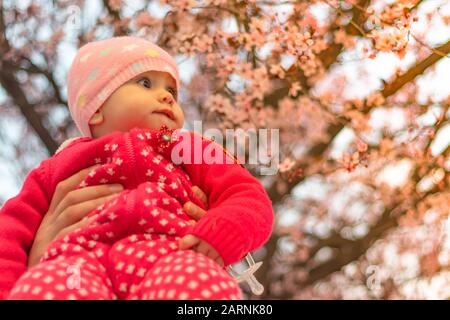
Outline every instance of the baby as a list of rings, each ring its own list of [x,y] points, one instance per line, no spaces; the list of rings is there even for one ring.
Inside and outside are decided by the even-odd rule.
[[[219,145],[194,133],[180,130],[184,122],[183,112],[177,101],[179,78],[176,62],[170,55],[159,47],[143,39],[134,37],[116,37],[105,40],[88,43],[79,50],[69,72],[68,91],[70,113],[84,137],[76,139],[29,173],[19,194],[5,203],[0,212],[0,298],[15,299],[242,299],[242,293],[237,283],[225,269],[265,243],[270,236],[274,216],[271,202],[261,184]],[[95,164],[100,164],[80,183],[79,188],[108,183],[120,183],[125,190],[90,213],[91,223],[53,241],[37,265],[27,270],[27,257],[40,222],[47,211],[57,184],[82,169]],[[182,207],[188,200],[206,209],[191,190],[195,184],[208,195],[208,211],[195,225],[188,223],[190,219]],[[202,244],[210,249],[201,253],[191,249]],[[195,161],[198,153],[203,155],[201,162]],[[216,262],[219,257],[223,260],[223,268]]]

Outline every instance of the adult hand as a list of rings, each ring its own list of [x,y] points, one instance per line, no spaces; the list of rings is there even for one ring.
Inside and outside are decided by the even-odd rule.
[[[123,189],[123,185],[117,184],[92,186],[79,189],[75,189],[87,175],[99,165],[96,165],[82,170],[68,178],[58,183],[47,213],[42,220],[37,232],[28,257],[28,267],[30,268],[39,262],[49,244],[54,240],[90,223],[96,217],[85,218],[90,212],[110,199],[119,195]]]

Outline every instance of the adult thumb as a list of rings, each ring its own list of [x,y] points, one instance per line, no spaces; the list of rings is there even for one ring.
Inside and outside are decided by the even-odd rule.
[[[182,238],[179,243],[179,249],[182,250],[187,249],[195,245],[199,242],[199,239],[193,235],[191,235],[189,234]]]

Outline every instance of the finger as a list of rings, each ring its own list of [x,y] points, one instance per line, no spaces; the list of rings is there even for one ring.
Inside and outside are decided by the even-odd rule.
[[[192,235],[187,235],[181,239],[179,243],[179,249],[182,250],[190,248],[200,242],[200,239]]]
[[[208,208],[208,200],[206,195],[198,186],[194,186],[193,185],[192,190],[197,197],[202,201],[206,208],[207,206]]]
[[[224,266],[224,264],[223,260],[220,256],[214,260],[222,267]]]
[[[76,223],[69,226],[61,230],[55,238],[56,239],[64,236],[76,230],[77,229],[84,227],[88,225],[92,222],[97,218],[97,215],[96,215],[81,220]]]
[[[110,184],[108,185],[102,185],[86,187],[84,188],[71,191],[68,193],[66,195],[57,206],[54,211],[54,215],[57,216],[67,208],[74,205],[107,196],[116,194],[119,192],[123,191],[123,186],[119,184]]]
[[[100,166],[99,164],[92,166],[81,170],[75,174],[64,180],[60,181],[57,185],[49,207],[49,212],[53,212],[61,201],[65,196],[69,192],[75,189],[81,182],[91,171]]]
[[[187,235],[181,239],[181,249],[185,249],[197,246],[200,241],[200,239],[192,235]]]
[[[60,214],[56,218],[55,222],[60,230],[76,223],[84,218],[88,214],[106,202],[120,195],[121,194],[114,194],[112,195],[106,196],[92,200],[86,201],[69,207]]]
[[[204,241],[203,241],[199,243],[198,248],[198,252],[202,253],[207,256],[208,256],[210,252],[210,248],[209,244]]]
[[[189,216],[197,221],[201,219],[206,213],[206,211],[190,201],[187,201],[183,206],[183,208]]]
[[[220,257],[218,253],[215,249],[211,249],[210,247],[209,253],[209,257],[213,260],[215,260]]]

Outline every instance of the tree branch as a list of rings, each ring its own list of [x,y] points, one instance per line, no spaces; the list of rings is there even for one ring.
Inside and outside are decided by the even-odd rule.
[[[36,112],[33,105],[29,103],[22,89],[15,78],[13,69],[6,67],[7,64],[4,60],[2,63],[3,67],[0,72],[0,83],[18,107],[28,122],[33,128],[47,149],[50,154],[54,154],[58,148],[58,144],[52,137],[48,131],[43,125],[41,116]]]
[[[438,61],[443,58],[442,54],[448,55],[450,51],[450,40],[448,42],[438,47],[434,48],[435,51],[426,58],[415,65],[402,75],[396,78],[396,80],[385,86],[385,87],[381,92],[384,97],[387,97],[392,95],[402,88],[405,84],[410,82],[414,80],[418,76],[422,74],[425,70],[434,64]]]
[[[40,74],[44,76],[48,81],[52,87],[54,96],[57,103],[60,104],[67,106],[67,101],[63,99],[60,93],[60,89],[51,71],[43,69],[33,63],[28,57],[22,56],[22,59],[28,63],[30,67],[21,67],[17,66],[17,69],[20,69],[25,71],[31,74]]]
[[[110,3],[109,5],[109,0],[103,0],[103,3],[108,12],[113,18],[115,22],[120,23],[121,19],[120,12],[117,10],[111,7]],[[129,34],[130,32],[129,28],[122,25],[120,25],[118,29],[115,25],[114,28],[114,32],[115,36],[124,36]]]
[[[40,115],[35,111],[34,106],[28,102],[25,94],[15,78],[15,72],[18,69],[8,61],[1,59],[0,63],[1,67],[0,72],[0,83],[5,90],[19,108],[21,112],[35,131],[43,143],[51,155],[57,150],[58,145],[44,126]],[[3,7],[4,6],[0,5],[0,51],[3,55],[11,49],[11,47],[6,37],[6,30],[4,22]]]

